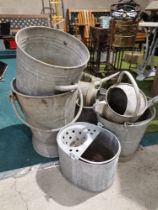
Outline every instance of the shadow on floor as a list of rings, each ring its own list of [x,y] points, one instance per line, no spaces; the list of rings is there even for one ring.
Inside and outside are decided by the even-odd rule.
[[[36,180],[38,184],[42,191],[46,194],[46,198],[47,200],[52,199],[61,205],[66,206],[74,206],[80,204],[93,197],[94,196],[95,196],[99,193],[94,193],[85,191],[77,187],[64,178],[60,171],[60,168],[58,167],[54,167],[52,168],[48,168],[44,170],[39,170],[36,175]]]
[[[143,207],[147,209],[154,210],[158,209],[158,156],[158,146],[154,146],[147,150],[146,149],[139,151],[139,155],[138,156],[138,152],[135,157],[131,160],[127,162],[121,163],[119,163],[118,171],[119,179],[120,177],[121,194],[129,199],[134,202],[136,202]]]

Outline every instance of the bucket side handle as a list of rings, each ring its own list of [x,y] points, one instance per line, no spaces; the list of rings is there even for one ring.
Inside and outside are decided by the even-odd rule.
[[[78,89],[78,85],[76,84],[72,85],[66,85],[68,86],[64,85],[55,86],[55,90],[60,91],[69,91],[73,90]]]
[[[19,105],[17,97],[15,93],[11,92],[9,96],[12,106],[13,109],[16,115],[21,122],[27,126],[32,129],[34,129],[40,132],[44,131],[47,132],[55,132],[59,131],[62,127],[53,129],[44,129],[38,128],[34,126],[27,122],[25,121],[27,120],[23,119],[19,113],[19,111],[18,111],[16,103],[18,103],[18,105]],[[83,97],[81,89],[78,86],[78,90],[80,99],[80,106],[78,111],[76,115],[73,120],[69,123],[67,124],[70,124],[76,122],[80,115],[83,107]]]
[[[148,102],[148,104],[146,108],[147,109],[152,106],[156,104],[157,102],[158,104],[158,96],[154,96],[156,97],[150,99]]]
[[[133,117],[136,117],[138,115],[140,107],[140,92],[137,84],[135,80],[131,74],[127,71],[122,71],[119,76],[117,82],[118,85],[121,81],[124,75],[126,75],[129,79],[131,83],[133,86],[136,96],[136,106],[135,111],[133,115]]]

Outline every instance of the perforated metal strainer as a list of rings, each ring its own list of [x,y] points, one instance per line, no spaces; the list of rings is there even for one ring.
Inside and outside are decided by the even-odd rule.
[[[85,123],[75,123],[65,127],[59,132],[57,137],[59,146],[62,147],[62,148],[66,154],[70,155],[71,157],[75,159],[79,159],[81,156],[90,145],[96,138],[100,133],[100,131],[98,127],[94,125]]]

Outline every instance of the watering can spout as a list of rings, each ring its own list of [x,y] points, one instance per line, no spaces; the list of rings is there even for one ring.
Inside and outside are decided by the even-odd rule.
[[[115,73],[98,81],[97,81],[93,84],[95,84],[95,87],[99,86],[104,83],[108,81],[109,80],[110,80],[115,77],[119,75],[120,73],[121,72],[116,72],[118,73]]]

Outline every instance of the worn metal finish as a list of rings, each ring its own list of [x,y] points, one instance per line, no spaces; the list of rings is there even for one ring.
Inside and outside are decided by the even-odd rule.
[[[59,156],[58,151],[56,139],[58,131],[50,132],[43,131],[39,131],[34,129],[31,129],[32,133],[32,141],[33,147],[36,152],[42,156],[47,157],[54,158],[52,157],[57,157]]]
[[[137,122],[135,123],[128,123],[120,124],[112,122],[102,117],[100,112],[99,111],[100,108],[96,107],[96,111],[98,120],[104,127],[108,129],[115,134],[118,138],[121,144],[121,152],[120,157],[123,159],[130,159],[136,151],[142,138],[144,134],[146,129],[151,121],[152,120],[155,118],[156,113],[156,109],[153,107],[147,110],[146,114]]]
[[[12,84],[12,89],[14,96],[17,100],[24,115],[28,126],[30,125],[33,134],[33,138],[32,138],[35,149],[39,154],[43,156],[52,157],[57,156],[56,134],[59,129],[72,121],[74,117],[75,111],[76,103],[78,92],[77,90],[61,93],[56,95],[48,96],[31,96],[25,95],[19,92],[16,88],[15,83],[15,79]]]
[[[144,112],[147,105],[147,102],[146,97],[142,91],[140,89],[139,92],[139,107],[137,111],[137,112],[134,113],[134,111],[136,103],[136,96],[135,99],[133,94],[133,98],[131,95],[134,91],[132,85],[131,85],[127,83],[121,83],[120,85],[114,86],[109,89],[108,90],[106,94],[106,100],[104,101],[105,107],[104,112],[104,116],[111,121],[118,123],[131,122],[135,122],[143,113]],[[128,109],[128,111],[125,111],[125,114],[120,114],[113,109],[109,103],[110,101],[110,94],[112,88],[116,88],[113,90],[118,90],[123,88],[124,90],[126,89],[129,101],[128,99],[128,105],[134,108]],[[115,106],[119,107],[120,106],[122,110],[124,106],[123,105],[125,100],[123,98],[122,94],[119,95],[115,94],[115,97],[113,97],[115,100]],[[118,93],[117,91],[114,92]]]
[[[117,83],[113,85],[107,90],[104,104],[105,104],[104,112],[103,114],[105,118],[109,120],[117,123],[132,122],[136,122],[139,118],[145,111],[147,109],[151,106],[158,101],[158,97],[148,102],[147,98],[143,92],[139,89],[133,77],[129,72],[125,71],[121,72],[118,78]],[[130,80],[131,84],[125,83],[120,82],[125,74]]]
[[[110,187],[114,180],[115,175],[119,156],[121,147],[119,142],[117,138],[114,134],[107,130],[97,126],[87,123],[83,123],[79,122],[66,126],[60,130],[57,136],[57,140],[61,170],[64,176],[73,183],[79,187],[89,191],[97,192],[102,191]],[[93,131],[100,132],[98,133],[102,135],[97,139],[93,141],[97,141],[100,140],[102,143],[102,149],[108,148],[113,154],[112,158],[103,161],[97,162],[86,159],[81,156],[77,156],[77,148],[79,151],[81,147],[84,150],[83,145],[87,146],[88,138],[90,134],[92,135]],[[72,139],[75,140],[75,135],[71,136],[72,138],[66,143],[63,137],[65,132],[70,127],[78,127],[79,129],[70,129],[69,135],[73,133],[72,131],[76,132],[76,136],[80,135],[79,139],[75,142],[78,145],[72,146]],[[85,132],[88,128],[87,133]],[[87,148],[86,152],[89,149]],[[89,135],[88,130],[90,133]],[[106,149],[105,152],[106,154]],[[95,151],[94,154],[95,156]],[[78,135],[77,134],[78,131]]]
[[[76,83],[79,81],[82,72],[87,65],[89,58],[89,52],[87,48],[84,44],[74,37],[68,34],[55,29],[50,28],[46,27],[29,27],[21,30],[16,34],[17,54],[17,59],[16,86],[19,91],[25,94],[30,95],[51,95],[54,91],[56,85],[71,85]]]

